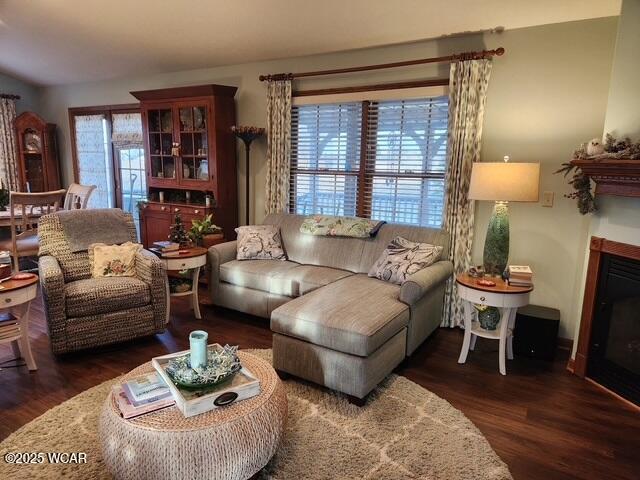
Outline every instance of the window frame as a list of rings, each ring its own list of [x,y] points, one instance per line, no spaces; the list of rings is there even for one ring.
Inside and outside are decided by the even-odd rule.
[[[78,107],[68,108],[71,150],[74,180],[74,182],[79,183],[79,167],[77,151],[76,126],[75,118],[78,116],[93,115],[104,115],[107,121],[108,129],[110,165],[113,173],[114,186],[113,195],[116,197],[111,199],[117,208],[122,208],[122,188],[120,180],[120,169],[116,157],[117,154],[114,143],[111,139],[112,127],[113,122],[112,117],[113,114],[129,113],[141,113],[141,107],[139,103],[131,103],[129,104],[123,104],[96,106]]]
[[[371,129],[377,127],[371,117],[371,104],[386,101],[403,101],[415,99],[431,98],[448,95],[448,87],[444,85],[426,87],[388,90],[349,92],[326,95],[318,95],[298,97],[293,97],[292,108],[307,105],[336,104],[361,102],[360,152],[359,167],[358,171],[336,170],[317,170],[290,168],[289,204],[288,209],[289,213],[296,213],[295,192],[295,176],[304,174],[316,176],[325,175],[329,176],[340,175],[345,177],[352,176],[357,176],[356,206],[355,211],[356,216],[370,219],[373,206],[373,182],[375,177],[384,177],[397,179],[404,178],[417,178],[423,181],[428,179],[445,180],[448,164],[442,173],[427,172],[423,171],[415,174],[382,172],[375,172],[375,165],[367,161],[376,146],[368,141]],[[367,191],[371,191],[370,198],[367,199]]]

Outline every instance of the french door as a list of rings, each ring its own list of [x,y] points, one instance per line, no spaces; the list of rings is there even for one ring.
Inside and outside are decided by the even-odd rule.
[[[139,233],[139,218],[138,203],[147,199],[147,190],[141,116],[139,108],[128,105],[124,106],[78,108],[69,109],[75,182],[82,184],[98,186],[89,202],[89,208],[107,208],[118,207],[132,214]]]

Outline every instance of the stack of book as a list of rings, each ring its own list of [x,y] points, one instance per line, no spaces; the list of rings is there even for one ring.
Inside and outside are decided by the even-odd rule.
[[[529,266],[523,266],[510,265],[508,268],[508,284],[512,286],[528,287],[533,286],[532,278],[533,276],[533,272]]]
[[[153,246],[155,250],[162,254],[180,250],[179,249],[179,244],[174,242],[168,241],[158,241],[153,243]]]
[[[17,318],[9,312],[2,312],[0,315],[0,340],[8,339],[13,338],[20,335],[20,329]]]
[[[131,418],[174,405],[175,401],[169,388],[161,377],[155,371],[135,378],[124,383],[113,387],[113,394],[121,414],[125,418]]]

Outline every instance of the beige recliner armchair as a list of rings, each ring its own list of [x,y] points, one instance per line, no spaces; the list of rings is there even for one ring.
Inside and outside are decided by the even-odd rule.
[[[153,253],[143,250],[136,257],[136,277],[113,277],[91,278],[89,255],[87,249],[89,244],[100,242],[115,244],[130,241],[136,242],[136,229],[131,215],[119,209],[95,209],[63,211],[41,217],[38,227],[40,245],[39,258],[39,272],[52,350],[57,354],[128,340],[161,332],[165,329],[167,305],[166,272],[163,264]]]

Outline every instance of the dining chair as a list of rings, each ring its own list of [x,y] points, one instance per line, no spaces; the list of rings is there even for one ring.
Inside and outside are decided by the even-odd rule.
[[[0,250],[6,250],[11,252],[14,273],[19,271],[19,257],[38,256],[39,246],[37,231],[37,225],[39,216],[55,212],[60,209],[66,190],[62,189],[54,191],[34,193],[10,192],[10,218],[11,238],[0,243]]]
[[[95,185],[84,185],[73,183],[69,185],[65,198],[63,209],[65,210],[82,209],[86,209],[89,200],[94,190],[98,187]]]

